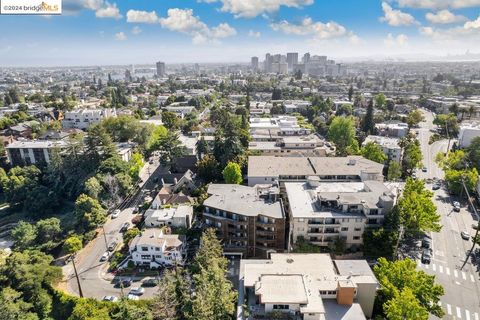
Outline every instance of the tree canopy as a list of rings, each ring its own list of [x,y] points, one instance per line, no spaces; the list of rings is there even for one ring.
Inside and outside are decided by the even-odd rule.
[[[345,117],[334,117],[330,125],[328,132],[328,137],[335,145],[337,149],[337,155],[342,156],[359,153],[358,152],[359,147],[358,142],[355,137],[355,132],[354,119],[351,117]]]

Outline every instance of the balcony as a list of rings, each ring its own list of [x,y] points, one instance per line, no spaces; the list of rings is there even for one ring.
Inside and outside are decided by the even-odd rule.
[[[220,221],[228,221],[235,224],[240,225],[245,225],[247,224],[247,220],[242,220],[234,219],[218,215],[216,213],[204,212],[203,211],[203,216],[206,217],[214,219]]]

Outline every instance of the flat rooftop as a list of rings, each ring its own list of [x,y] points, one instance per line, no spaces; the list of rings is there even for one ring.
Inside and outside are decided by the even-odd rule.
[[[383,169],[383,165],[364,158],[359,156],[339,157],[317,157],[289,158],[270,156],[250,156],[248,162],[248,177],[277,177],[281,175],[286,176],[290,175],[295,176],[341,175],[356,176],[361,174],[361,172],[374,173],[382,174]]]
[[[204,201],[204,206],[210,207],[237,214],[247,216],[256,216],[261,215],[278,219],[279,218],[284,218],[284,212],[282,207],[280,201],[270,201],[260,198],[259,197],[258,189],[256,187],[252,187],[230,184],[210,184],[207,191],[207,193],[211,196]]]

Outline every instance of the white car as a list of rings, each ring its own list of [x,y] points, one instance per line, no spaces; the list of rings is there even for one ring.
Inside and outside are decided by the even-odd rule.
[[[118,301],[118,297],[114,296],[104,296],[102,300],[105,301],[114,302]]]
[[[107,250],[102,256],[100,259],[100,262],[103,262],[108,260],[110,256],[110,254]]]
[[[128,294],[127,299],[132,300],[139,300],[139,296],[131,294]]]
[[[470,234],[466,231],[462,231],[461,234],[462,239],[467,240],[471,239],[470,238]]]
[[[120,209],[116,209],[116,211],[115,209],[111,216],[112,219],[114,219],[118,217],[120,215],[121,211]]]
[[[144,294],[145,290],[144,288],[140,287],[134,287],[130,290],[129,294],[130,296],[130,294],[139,296]]]

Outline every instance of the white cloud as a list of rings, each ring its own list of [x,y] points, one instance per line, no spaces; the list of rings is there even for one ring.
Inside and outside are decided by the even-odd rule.
[[[127,39],[126,34],[125,36],[124,32],[119,32],[115,34],[115,39],[119,41],[123,41]]]
[[[130,23],[146,23],[151,24],[158,23],[159,19],[155,11],[150,12],[144,11],[133,10],[129,10],[127,13],[127,22]]]
[[[142,30],[139,26],[134,26],[136,27],[133,27],[131,32],[133,33],[131,34],[137,35],[141,33],[142,31]]]
[[[333,21],[325,23],[319,22],[315,22],[310,18],[306,17],[300,24],[293,24],[285,20],[278,23],[274,23],[270,24],[271,28],[276,31],[280,31],[286,34],[290,34],[299,35],[303,36],[310,35],[317,39],[329,39],[342,37],[354,35],[343,26]]]
[[[312,5],[315,2],[312,0],[241,0],[200,0],[201,2],[210,3],[221,1],[223,5],[220,11],[232,13],[238,18],[240,17],[245,18],[253,18],[265,13],[273,13],[278,11],[281,6],[296,8],[300,8],[304,6]]]
[[[362,43],[362,39],[356,35],[354,34],[349,37],[349,42],[354,45],[357,45]]]
[[[432,12],[427,13],[425,17],[430,23],[435,24],[448,24],[465,21],[467,19],[463,16],[454,14],[448,10],[444,9],[444,10],[439,11],[436,13],[430,13]]]
[[[407,13],[405,13],[399,10],[394,10],[388,3],[384,2],[382,2],[382,7],[384,14],[384,16],[380,18],[380,21],[385,22],[392,26],[406,26],[416,24],[418,23],[413,16]]]
[[[210,42],[216,42],[221,39],[233,36],[237,33],[235,29],[226,23],[222,23],[215,27],[209,28],[205,23],[201,21],[199,17],[193,15],[193,9],[185,9],[173,8],[168,10],[166,18],[160,18],[159,23],[165,28],[169,30],[186,34],[191,36],[194,43],[199,44]]]
[[[106,3],[106,6],[99,9],[95,12],[96,17],[101,18],[113,18],[118,20],[118,19],[122,18],[122,16],[116,4],[112,4]]]
[[[420,8],[429,9],[437,9],[456,8],[456,9],[460,8],[464,8],[480,6],[480,0],[397,0],[398,4],[402,7]]]
[[[472,21],[467,21],[464,25],[464,29],[470,30],[473,29],[480,29],[480,15],[476,20]]]
[[[384,38],[384,45],[390,48],[404,47],[408,45],[408,37],[404,34],[399,34],[398,36],[394,37],[390,32],[385,40]]]
[[[248,36],[251,37],[258,38],[262,35],[261,34],[259,31],[249,30]]]

